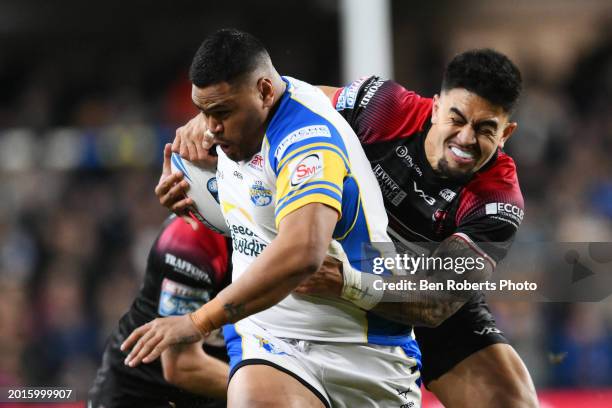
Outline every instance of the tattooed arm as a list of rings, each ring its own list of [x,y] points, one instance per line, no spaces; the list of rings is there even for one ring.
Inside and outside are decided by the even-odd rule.
[[[436,327],[453,314],[478,291],[474,290],[446,290],[442,291],[418,290],[420,281],[425,281],[431,284],[440,284],[447,288],[447,281],[467,281],[473,283],[485,282],[491,276],[495,262],[471,242],[468,237],[462,234],[455,234],[443,241],[430,258],[448,259],[453,258],[473,259],[474,268],[459,274],[454,270],[440,269],[418,270],[415,274],[390,276],[379,276],[362,273],[353,269],[346,263],[328,261],[314,274],[297,288],[298,293],[314,295],[339,296],[354,303],[359,306],[385,318],[403,323],[417,326]],[[393,290],[389,288],[392,284],[411,282],[414,289]]]
[[[448,290],[448,282],[453,281],[457,282],[482,283],[491,277],[495,265],[494,261],[483,252],[463,234],[452,235],[441,243],[431,257],[446,260],[451,259],[474,260],[470,262],[475,268],[466,269],[460,274],[455,270],[451,269],[437,268],[426,270],[421,269],[408,277],[415,283],[417,290],[409,291],[385,291],[381,301],[371,311],[386,318],[408,324],[419,326],[436,327],[452,315],[464,304],[478,292],[478,290]],[[422,279],[432,285],[438,284],[447,289],[442,291],[436,290],[418,290],[419,284]],[[393,276],[385,279],[387,283],[394,282],[407,278],[407,276]]]

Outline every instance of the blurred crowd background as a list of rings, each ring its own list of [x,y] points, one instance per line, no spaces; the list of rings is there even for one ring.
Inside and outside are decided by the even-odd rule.
[[[331,0],[241,2],[237,0],[162,2],[108,0],[104,2],[3,0],[0,4],[0,352],[0,385],[70,385],[82,399],[94,376],[107,335],[130,304],[141,283],[148,251],[167,212],[159,206],[153,192],[160,170],[162,145],[173,138],[174,130],[196,113],[191,103],[187,71],[192,55],[209,31],[230,25],[256,34],[266,44],[279,71],[316,84],[340,85],[348,79],[341,77],[339,3]],[[427,97],[437,93],[444,64],[454,54],[468,48],[492,47],[508,54],[523,71],[525,90],[516,118],[520,126],[506,148],[517,163],[522,190],[526,200],[526,216],[516,241],[612,242],[612,3],[604,0],[578,0],[426,2],[395,0],[391,4],[395,80]],[[612,385],[612,301],[594,303],[563,303],[508,302],[493,304],[499,325],[527,363],[538,388],[598,388]]]

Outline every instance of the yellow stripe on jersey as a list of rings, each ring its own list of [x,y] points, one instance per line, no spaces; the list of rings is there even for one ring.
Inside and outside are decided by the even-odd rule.
[[[285,163],[298,155],[305,150],[314,148],[319,147],[330,148],[338,153],[343,160],[348,165],[349,162],[347,157],[341,149],[337,145],[329,143],[323,142],[315,142],[302,146],[291,151],[284,157],[279,162],[277,165],[277,169],[282,169]]]
[[[317,148],[304,152],[300,155],[294,155],[292,159],[283,166],[277,178],[276,185],[276,226],[278,227],[281,219],[289,213],[311,202],[320,202],[335,208],[339,213],[339,218],[341,217],[342,193],[344,178],[348,175],[348,171],[342,158],[337,150],[326,148]]]
[[[322,188],[328,188],[334,191],[338,196],[342,197],[342,191],[336,186],[329,183],[318,182],[317,180],[311,182],[307,182],[301,185],[299,189],[292,189],[288,194],[284,196],[282,200],[277,200],[276,207],[281,207],[285,202],[298,194],[301,194],[314,189]]]
[[[278,228],[280,223],[283,218],[292,212],[308,204],[313,203],[321,203],[333,208],[341,215],[341,204],[338,200],[331,197],[327,195],[320,193],[314,193],[300,198],[290,203],[281,210],[276,216],[275,220],[276,228]]]

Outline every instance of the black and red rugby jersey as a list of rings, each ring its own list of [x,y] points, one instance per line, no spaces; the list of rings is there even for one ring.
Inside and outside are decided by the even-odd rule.
[[[504,257],[523,218],[524,204],[513,159],[500,149],[495,154],[468,182],[459,182],[440,177],[434,171],[425,156],[424,141],[431,124],[432,99],[422,97],[392,81],[373,76],[360,79],[337,91],[333,99],[334,106],[349,123],[359,138],[371,164],[380,186],[389,218],[389,233],[396,242],[405,244],[409,251],[417,242],[418,251],[435,249],[438,243],[453,234],[462,234],[478,244],[497,262]]]
[[[126,394],[147,398],[180,396],[181,401],[193,401],[189,406],[218,406],[213,400],[188,393],[171,385],[164,380],[160,359],[132,368],[123,365],[127,353],[120,350],[120,345],[134,329],[158,317],[187,314],[194,311],[207,302],[231,282],[230,247],[227,239],[200,224],[197,231],[179,217],[171,217],[166,222],[150,250],[143,285],[127,313],[120,320],[118,326],[111,336],[107,344],[104,358],[108,360],[99,371],[93,390],[111,374],[103,371],[110,370],[121,378],[122,383],[115,385],[123,389]],[[227,361],[225,347],[220,332],[217,337],[211,335],[205,342],[204,347],[206,353]]]

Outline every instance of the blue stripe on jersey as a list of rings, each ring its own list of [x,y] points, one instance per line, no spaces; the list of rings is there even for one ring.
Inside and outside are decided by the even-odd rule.
[[[234,324],[228,324],[223,326],[223,334],[225,341],[227,352],[230,359],[230,371],[234,369],[235,366],[242,361],[243,357],[242,342],[242,337],[236,332]]]
[[[320,193],[331,197],[341,203],[342,198],[337,192],[332,190],[328,188],[320,187],[322,188],[316,188],[306,191],[300,193],[296,195],[294,195],[283,203],[284,204],[278,205],[275,209],[275,216],[285,207],[289,204],[303,197],[314,194]]]
[[[283,205],[285,201],[304,189],[311,186],[318,185],[327,186],[334,190],[339,195],[342,193],[337,185],[333,183],[323,180],[316,180],[311,182],[307,182],[299,186],[299,188],[291,191],[278,201],[277,206]]]
[[[361,204],[359,189],[356,182],[350,174],[344,181],[343,185],[342,208],[342,217],[338,222],[333,233],[333,238],[340,240],[345,238],[347,234],[351,231],[355,224]]]
[[[401,346],[402,349],[407,356],[416,359],[418,369],[421,373],[422,369],[422,356],[417,342],[413,338],[411,341]],[[422,383],[422,375],[415,382],[418,387],[420,387]]]
[[[412,327],[385,319],[371,312],[367,312],[368,330],[368,342],[376,344],[387,345],[409,344],[411,342],[415,342],[411,335]]]

